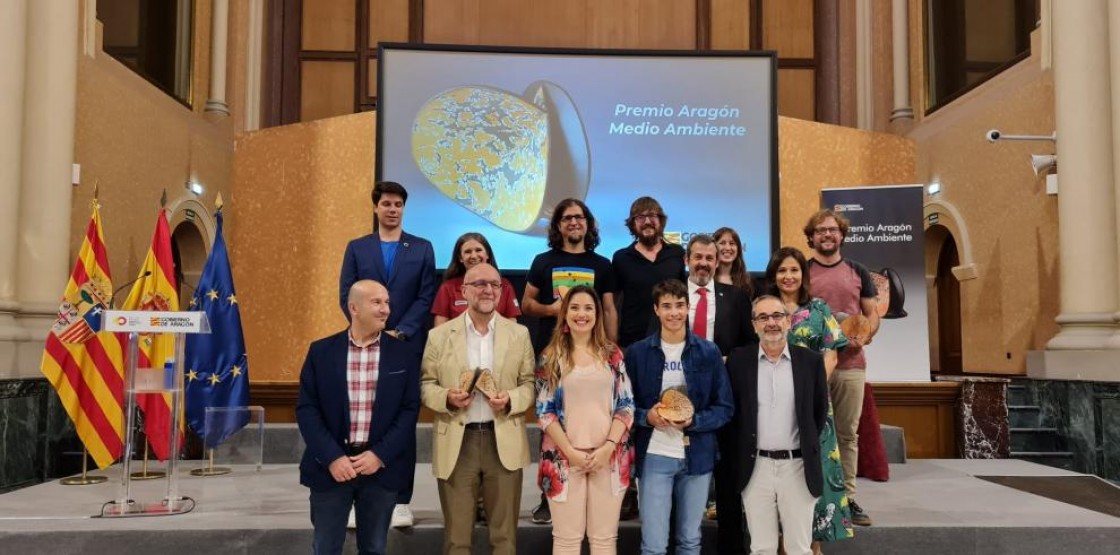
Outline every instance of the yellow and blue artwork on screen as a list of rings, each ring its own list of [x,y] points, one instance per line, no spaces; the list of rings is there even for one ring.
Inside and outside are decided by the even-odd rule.
[[[477,86],[464,86],[445,91],[428,100],[416,115],[412,131],[412,155],[418,167],[431,183],[447,197],[503,229],[516,232],[526,231],[536,223],[545,200],[550,143],[548,113],[511,93],[493,88]]]

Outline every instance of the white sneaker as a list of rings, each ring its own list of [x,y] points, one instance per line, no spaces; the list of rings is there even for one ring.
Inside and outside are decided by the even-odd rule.
[[[408,504],[397,504],[393,511],[390,525],[394,528],[403,528],[412,527],[414,523],[414,516]]]
[[[350,529],[356,529],[356,525],[355,512],[353,505],[350,510],[347,526]]]

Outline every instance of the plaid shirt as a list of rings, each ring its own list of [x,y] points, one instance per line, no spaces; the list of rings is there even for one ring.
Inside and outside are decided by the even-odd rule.
[[[350,423],[349,443],[360,443],[368,441],[368,436],[379,371],[380,351],[380,335],[372,342],[364,347],[358,346],[355,342],[353,336],[348,334],[347,379],[349,399]]]

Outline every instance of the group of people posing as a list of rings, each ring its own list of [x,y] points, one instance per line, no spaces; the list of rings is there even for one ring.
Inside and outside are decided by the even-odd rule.
[[[421,405],[434,412],[432,465],[444,519],[444,553],[470,553],[479,504],[484,512],[493,554],[515,553],[523,469],[531,465],[526,418],[534,410],[542,434],[537,481],[543,501],[532,517],[553,525],[553,552],[578,554],[585,537],[593,554],[615,553],[623,503],[636,488],[643,554],[666,553],[671,540],[677,554],[700,553],[701,525],[713,496],[720,554],[819,552],[821,543],[852,537],[852,525],[870,525],[869,517],[855,501],[858,428],[864,393],[865,348],[879,327],[875,287],[865,267],[840,255],[848,224],[843,217],[822,209],[803,228],[813,257],[783,246],[771,256],[763,283],[755,283],[745,269],[741,237],[731,228],[692,237],[684,247],[665,240],[666,213],[653,197],[635,199],[625,222],[635,241],[608,259],[594,252],[599,243],[598,222],[583,201],[567,198],[553,209],[546,250],[533,260],[520,303],[512,284],[500,275],[494,254],[484,235],[469,232],[458,239],[442,284],[437,289],[432,244],[401,228],[408,192],[396,182],[379,182],[373,190],[374,232],[347,245],[340,280],[340,304],[351,323],[348,329],[312,343],[301,371],[297,419],[307,447],[300,466],[301,483],[309,487],[315,553],[341,553],[349,514],[354,519],[360,553],[384,553],[390,525],[411,525],[410,503],[416,458],[415,429]],[[852,315],[868,318],[861,334],[844,335],[838,322]],[[514,320],[522,314],[539,319],[536,335]]]

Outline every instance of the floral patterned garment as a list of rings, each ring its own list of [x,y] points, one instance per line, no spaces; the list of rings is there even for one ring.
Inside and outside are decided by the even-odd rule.
[[[559,384],[551,390],[543,367],[537,366],[537,392],[536,410],[541,431],[541,452],[538,475],[538,485],[549,499],[559,502],[567,501],[568,461],[555,443],[544,431],[551,425],[558,424],[563,428],[565,423],[563,386]],[[625,369],[622,351],[615,348],[606,363],[614,375],[613,416],[624,424],[625,430],[610,460],[612,483],[616,494],[623,492],[629,487],[634,454],[629,439],[629,433],[634,417],[634,403],[632,391]]]
[[[820,434],[820,448],[824,478],[822,495],[815,506],[813,525],[813,540],[826,542],[854,537],[848,498],[845,492],[844,479],[834,422],[832,406],[830,401],[826,423]],[[837,350],[847,346],[848,341],[826,303],[818,298],[813,298],[808,304],[798,308],[791,317],[791,328],[787,336],[790,343],[820,352],[827,350]]]

